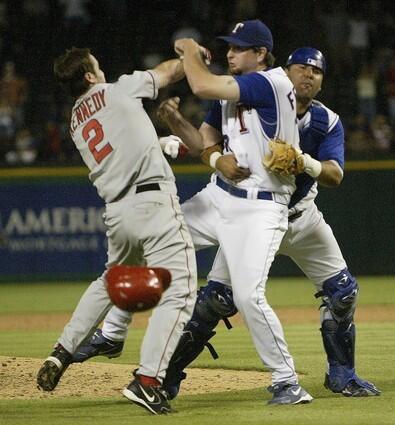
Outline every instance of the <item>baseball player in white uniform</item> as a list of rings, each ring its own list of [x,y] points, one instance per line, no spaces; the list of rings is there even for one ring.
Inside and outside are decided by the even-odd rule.
[[[278,253],[289,256],[315,285],[316,297],[323,297],[320,308],[321,332],[328,363],[324,384],[330,390],[348,397],[380,396],[380,390],[370,382],[362,379],[355,373],[355,326],[353,318],[356,305],[358,286],[355,277],[351,275],[332,231],[314,202],[317,195],[317,182],[326,186],[334,187],[340,184],[343,178],[344,156],[344,132],[339,116],[320,102],[313,100],[320,90],[326,68],[325,58],[319,50],[309,47],[303,47],[293,52],[289,57],[286,65],[288,74],[296,89],[298,121],[300,136],[300,146],[304,154],[305,165],[309,164],[304,173],[297,176],[296,181],[297,189],[292,196],[289,205],[289,227],[281,243]],[[170,363],[165,382],[165,387],[173,397],[178,393],[180,382],[185,376],[182,370],[197,357],[206,344],[215,357],[215,351],[207,341],[215,334],[213,330],[220,319],[225,319],[235,313],[232,299],[231,280],[226,259],[220,248],[208,278],[208,285],[200,289],[196,307]]]
[[[299,148],[299,138],[296,116],[296,101],[293,86],[282,67],[263,72],[273,61],[271,53],[273,41],[269,28],[258,19],[237,24],[229,37],[222,38],[229,43],[228,60],[232,76],[218,76],[210,73],[199,54],[199,46],[191,39],[176,40],[175,51],[184,56],[184,68],[191,90],[201,98],[218,99],[198,131],[188,126],[178,128],[178,135],[196,145],[211,146],[223,141],[225,154],[233,154],[240,166],[250,170],[250,175],[239,183],[234,183],[219,172],[215,173],[205,189],[183,204],[183,209],[196,249],[220,245],[228,266],[233,288],[234,301],[250,332],[261,361],[272,371],[273,385],[269,388],[273,395],[272,404],[294,404],[311,402],[312,398],[299,384],[293,360],[288,350],[281,324],[265,297],[265,286],[269,270],[288,225],[288,205],[295,188],[295,177],[281,177],[271,173],[262,165],[262,158],[269,153],[268,141],[272,138],[278,137]],[[118,339],[121,332],[125,335],[126,330],[121,310],[113,309],[106,319],[102,334],[96,335],[110,341]],[[214,152],[209,160],[213,168],[220,159],[221,154]]]
[[[170,408],[166,394],[161,387],[168,363],[176,347],[185,324],[189,320],[196,297],[197,282],[195,256],[192,241],[184,221],[177,195],[174,176],[161,150],[156,132],[142,105],[142,98],[156,98],[159,89],[184,77],[182,63],[178,58],[158,65],[154,70],[142,72],[136,71],[131,75],[122,75],[116,83],[108,84],[96,58],[86,49],[72,48],[55,61],[55,75],[76,100],[71,114],[70,132],[73,140],[90,172],[89,177],[106,204],[104,220],[107,227],[108,247],[108,260],[106,267],[117,264],[142,265],[167,268],[172,274],[172,283],[164,293],[158,306],[153,310],[141,348],[140,366],[135,373],[135,378],[123,392],[128,399],[144,407],[154,414],[168,412]],[[72,355],[80,344],[96,329],[112,305],[105,287],[105,272],[84,293],[70,321],[65,327],[51,356],[46,359],[37,376],[37,383],[42,390],[50,391],[54,389],[63,373],[72,361]]]

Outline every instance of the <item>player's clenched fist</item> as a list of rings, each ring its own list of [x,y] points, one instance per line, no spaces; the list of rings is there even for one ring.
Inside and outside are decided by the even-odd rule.
[[[179,39],[175,41],[174,45],[174,49],[178,56],[182,59],[184,58],[185,51],[189,50],[188,51],[192,53],[199,52],[206,65],[210,65],[212,57],[210,50],[200,45],[194,40],[191,38],[182,38],[184,39]]]
[[[181,118],[181,113],[180,115],[179,108],[180,98],[178,97],[174,97],[164,100],[160,105],[157,112],[158,117],[166,124],[168,124],[172,120]]]

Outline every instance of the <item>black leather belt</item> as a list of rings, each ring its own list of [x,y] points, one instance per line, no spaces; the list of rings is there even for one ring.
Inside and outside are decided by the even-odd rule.
[[[148,191],[152,191],[161,190],[159,183],[149,183],[151,184],[138,185],[136,188],[136,194]]]
[[[236,197],[248,199],[248,191],[231,185],[227,183],[218,176],[216,178],[216,185],[218,186],[225,191],[232,195]],[[255,199],[269,200],[273,200],[273,196],[271,192],[263,191],[258,191]]]
[[[159,183],[150,183],[148,184],[138,185],[135,192],[136,194],[148,191],[152,191],[161,190]],[[132,186],[133,185],[129,184],[110,202],[116,202],[122,199],[129,191]]]
[[[288,218],[288,222],[292,222],[294,221],[302,215],[303,211],[299,211],[295,213],[290,215]]]

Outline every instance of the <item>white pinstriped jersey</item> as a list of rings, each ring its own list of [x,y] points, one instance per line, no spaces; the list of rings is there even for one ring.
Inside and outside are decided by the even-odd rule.
[[[216,103],[206,117],[205,121],[222,132],[224,137],[225,151],[234,153],[240,166],[250,168],[251,176],[236,185],[243,188],[256,188],[284,194],[292,194],[295,188],[294,177],[281,177],[270,173],[262,164],[263,156],[270,153],[268,143],[271,138],[278,137],[299,148],[299,136],[296,118],[296,101],[293,85],[282,68],[278,67],[268,71],[261,71],[235,77],[240,89],[240,102],[220,101]]]
[[[154,127],[143,107],[142,98],[156,98],[158,91],[153,74],[148,71],[136,71],[131,75],[122,75],[116,83],[96,84],[87,92],[76,101],[72,111],[70,130],[72,138],[90,172],[89,177],[97,189],[100,196],[107,202],[112,201],[129,183],[136,184],[166,180],[174,182],[174,175],[160,148],[157,135]]]

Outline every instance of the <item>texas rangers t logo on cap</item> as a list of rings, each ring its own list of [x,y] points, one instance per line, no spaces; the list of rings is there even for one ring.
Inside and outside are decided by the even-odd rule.
[[[218,38],[225,41],[229,44],[241,47],[265,47],[270,53],[273,48],[273,38],[270,30],[261,20],[256,19],[254,20],[247,20],[236,24],[231,32],[228,36],[219,36]]]
[[[241,28],[244,27],[244,23],[237,23],[232,31],[232,33],[236,33],[240,27]]]

